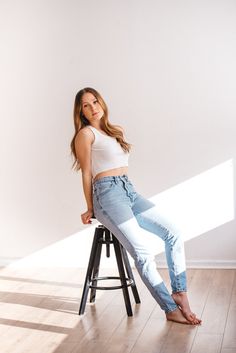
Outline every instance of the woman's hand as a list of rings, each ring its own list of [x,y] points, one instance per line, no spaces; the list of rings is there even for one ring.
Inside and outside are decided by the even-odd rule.
[[[93,210],[87,210],[85,213],[81,214],[81,219],[83,224],[90,224],[92,223],[91,218],[93,215]]]

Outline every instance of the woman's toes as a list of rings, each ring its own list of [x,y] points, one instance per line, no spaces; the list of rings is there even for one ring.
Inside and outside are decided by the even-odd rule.
[[[177,308],[177,309],[168,313],[166,313],[166,317],[168,321],[172,321],[184,324],[191,324],[191,322],[186,319],[182,313],[180,309]]]

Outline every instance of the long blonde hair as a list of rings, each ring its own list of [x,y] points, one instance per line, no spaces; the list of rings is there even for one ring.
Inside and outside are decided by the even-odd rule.
[[[131,148],[131,144],[125,141],[122,131],[116,126],[112,124],[108,121],[108,108],[104,100],[97,90],[90,87],[87,87],[82,89],[76,94],[74,104],[74,112],[73,110],[75,132],[72,140],[70,145],[71,149],[71,155],[73,156],[74,160],[72,167],[76,171],[80,171],[80,164],[78,159],[76,155],[75,144],[75,139],[79,131],[88,125],[89,125],[89,122],[83,114],[82,111],[82,97],[85,93],[89,92],[93,94],[98,101],[104,111],[104,115],[101,119],[101,127],[104,132],[108,135],[115,138],[120,145],[123,150],[128,153]]]

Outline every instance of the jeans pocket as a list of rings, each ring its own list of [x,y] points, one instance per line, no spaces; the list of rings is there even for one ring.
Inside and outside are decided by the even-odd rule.
[[[113,188],[114,186],[114,182],[112,181],[107,181],[109,182],[104,182],[100,184],[96,185],[94,192],[96,193],[97,197],[100,197],[105,195],[110,192]]]

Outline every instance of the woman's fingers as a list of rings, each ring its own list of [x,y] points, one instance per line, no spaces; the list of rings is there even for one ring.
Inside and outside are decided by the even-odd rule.
[[[92,223],[91,218],[92,217],[91,212],[88,211],[86,212],[81,215],[81,219],[83,224],[90,224]]]

